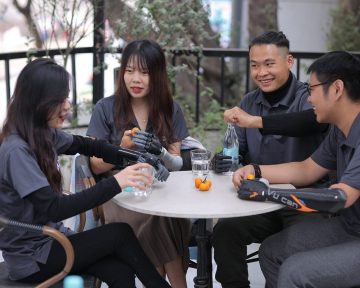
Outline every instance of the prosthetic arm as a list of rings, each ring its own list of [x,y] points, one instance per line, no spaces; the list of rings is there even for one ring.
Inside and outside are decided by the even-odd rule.
[[[139,130],[132,137],[132,141],[134,141],[137,146],[142,148],[146,151],[152,154],[156,155],[162,160],[164,164],[169,170],[174,171],[180,170],[183,164],[183,159],[179,156],[170,154],[161,144],[158,138],[154,135],[150,133]]]
[[[230,156],[224,155],[223,152],[216,153],[211,162],[213,169],[215,172],[216,173],[220,173],[227,172],[231,169],[232,163],[232,157]],[[239,155],[239,163],[241,164],[243,158],[242,155]]]
[[[136,151],[122,148],[118,146],[111,144],[104,140],[92,139],[88,137],[84,137],[77,135],[73,135],[73,142],[71,146],[65,151],[62,153],[69,155],[74,155],[77,153],[82,154],[88,156],[93,156],[104,159],[104,162],[116,165],[121,165],[124,159],[130,160],[130,161],[147,163],[151,165],[155,168],[156,172],[155,177],[160,181],[164,181],[168,178],[169,174],[168,170],[163,166],[159,158],[155,156],[148,153],[143,153]]]
[[[213,159],[212,158],[213,170],[216,172],[214,173],[219,173],[228,172],[230,169],[232,165],[232,158],[233,157],[224,155],[222,154],[224,153],[220,152],[216,154],[215,155]]]
[[[147,163],[153,166],[156,170],[155,178],[161,181],[166,181],[169,175],[169,171],[162,164],[159,158],[149,153],[144,153],[111,145],[112,144],[106,144],[110,146],[117,147],[111,152],[103,155],[103,160],[108,163],[116,165],[116,164],[121,163],[122,159],[125,158],[129,160],[135,161],[143,163]]]
[[[271,188],[264,183],[258,180],[243,180],[238,190],[238,198],[246,200],[263,201],[267,200],[285,205],[296,210],[304,212],[319,212],[317,211],[335,213],[344,207],[347,197],[344,191],[340,189],[314,188],[296,189],[287,189]]]

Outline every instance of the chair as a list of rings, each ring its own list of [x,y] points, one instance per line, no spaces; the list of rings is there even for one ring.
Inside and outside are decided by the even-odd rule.
[[[0,226],[8,226],[14,229],[18,229],[33,230],[40,232],[45,235],[52,237],[60,243],[64,249],[66,254],[66,262],[64,268],[57,274],[45,281],[41,283],[36,286],[37,288],[58,287],[62,287],[62,284],[58,282],[61,281],[70,271],[73,265],[74,259],[74,251],[71,243],[66,236],[57,230],[48,226],[44,226],[32,225],[15,221],[10,220],[0,217]],[[0,262],[0,287],[14,287],[18,288],[29,287],[34,287],[34,284],[27,284],[15,281],[10,280],[8,276],[8,272],[6,267],[5,262]],[[58,283],[57,285],[54,284]]]
[[[70,188],[70,193],[76,193],[89,188],[96,184],[96,182],[92,172],[90,168],[89,157],[80,154],[76,154],[73,158],[71,179]],[[80,232],[90,229],[94,228],[105,223],[104,215],[103,210],[101,205],[81,214],[75,218],[75,231]]]
[[[70,185],[70,193],[77,193],[85,189],[87,189],[95,185],[96,181],[90,167],[89,157],[80,154],[76,154],[73,158],[72,165],[72,169]],[[105,219],[103,209],[101,205],[92,209],[80,214],[75,217],[75,225],[74,229],[76,232],[80,232],[94,228],[100,225],[105,225]],[[91,278],[95,279],[95,283],[94,287],[99,288],[102,282],[94,277]]]

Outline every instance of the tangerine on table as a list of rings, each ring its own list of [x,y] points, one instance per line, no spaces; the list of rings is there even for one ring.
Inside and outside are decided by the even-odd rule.
[[[199,186],[199,190],[202,191],[208,191],[210,189],[211,185],[211,181],[209,180],[204,180],[206,181],[202,181]]]
[[[195,180],[195,187],[198,188],[199,188],[200,184],[202,183],[202,179],[198,177],[197,177],[193,180]]]

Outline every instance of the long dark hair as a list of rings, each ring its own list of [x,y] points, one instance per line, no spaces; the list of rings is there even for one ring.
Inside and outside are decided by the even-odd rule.
[[[134,115],[131,104],[131,96],[127,90],[124,80],[124,75],[127,64],[131,59],[136,60],[140,69],[148,70],[149,76],[149,87],[148,102],[150,106],[149,113],[149,120],[153,125],[155,134],[158,136],[163,146],[167,148],[167,146],[175,141],[172,126],[173,128],[173,100],[170,91],[166,68],[166,61],[164,53],[160,46],[156,42],[149,40],[136,40],[128,44],[125,48],[122,54],[120,72],[118,76],[117,89],[115,93],[115,119],[116,127],[122,132],[126,130]]]
[[[70,77],[67,71],[50,59],[37,59],[26,65],[21,72],[17,80],[14,92],[10,100],[6,117],[0,138],[0,143],[8,136],[13,133],[17,133],[26,142],[34,153],[40,168],[47,178],[52,188],[57,192],[61,192],[61,174],[56,165],[55,158],[54,144],[51,138],[48,123],[50,115],[55,112],[68,96],[69,93]]]

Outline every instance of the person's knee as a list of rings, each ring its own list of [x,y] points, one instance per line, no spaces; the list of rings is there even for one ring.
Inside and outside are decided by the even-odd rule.
[[[223,220],[218,222],[215,226],[213,230],[212,241],[214,248],[216,248],[228,245],[232,242],[235,242],[241,245],[246,245],[245,241],[247,233],[248,233],[246,227],[243,226],[234,219],[229,219],[227,220]]]
[[[302,261],[296,255],[292,256],[291,256],[284,261],[280,267],[279,271],[278,280],[277,286],[281,288],[290,287],[307,287],[303,285],[305,279],[306,281],[307,277],[305,277],[306,272],[305,272],[307,264]]]
[[[276,237],[270,237],[266,239],[265,239],[260,246],[258,252],[260,266],[264,274],[268,274],[268,270],[270,271],[278,260],[277,256],[282,252],[278,251],[279,247],[274,239]]]
[[[111,235],[116,238],[116,235],[119,235],[120,239],[129,238],[129,242],[131,239],[135,239],[136,237],[132,228],[129,224],[122,222],[115,222],[107,224],[101,227],[105,227],[105,226],[111,231]]]
[[[284,247],[280,245],[279,246],[280,240],[278,237],[278,234],[273,234],[275,235],[270,236],[264,240],[261,244],[259,248],[259,259],[262,260],[274,260],[274,258],[282,254],[283,249]]]

